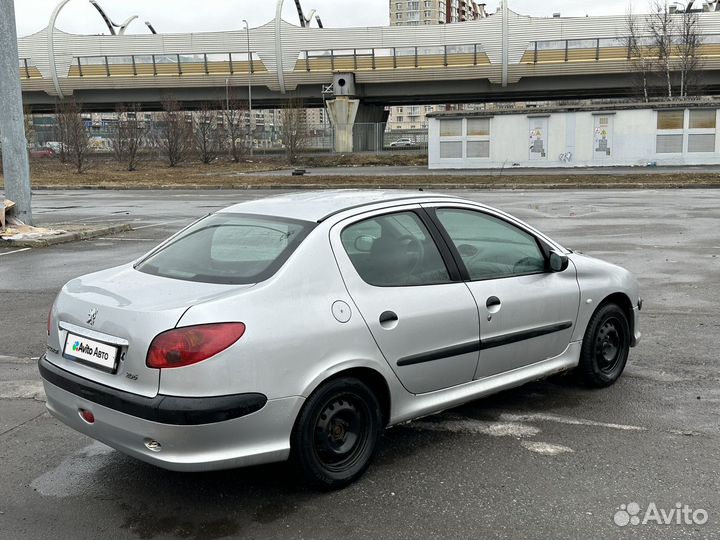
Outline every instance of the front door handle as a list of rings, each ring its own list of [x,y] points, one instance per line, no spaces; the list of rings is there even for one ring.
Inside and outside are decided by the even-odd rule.
[[[486,307],[489,309],[497,306],[501,306],[501,302],[499,298],[496,296],[492,296],[487,299],[486,303]]]
[[[381,314],[379,318],[379,322],[381,325],[385,325],[393,323],[398,321],[398,317],[396,313],[392,311],[386,311]]]

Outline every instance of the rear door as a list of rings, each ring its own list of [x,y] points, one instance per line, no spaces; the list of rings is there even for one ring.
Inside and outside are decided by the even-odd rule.
[[[430,231],[434,228],[420,207],[416,205],[388,211],[375,212],[348,219],[334,226],[331,232],[331,243],[347,288],[385,358],[407,390],[413,393],[431,392],[471,381],[477,366],[479,346],[478,313],[476,304],[466,285],[460,281],[459,274],[444,243],[438,244]]]
[[[451,207],[439,205],[429,209],[460,264],[461,270],[476,301],[480,316],[480,358],[475,378],[479,379],[515,369],[554,357],[563,353],[570,343],[578,313],[580,294],[573,265],[563,272],[556,273],[549,270],[546,253],[543,246],[532,232],[498,214],[480,211],[475,207]]]

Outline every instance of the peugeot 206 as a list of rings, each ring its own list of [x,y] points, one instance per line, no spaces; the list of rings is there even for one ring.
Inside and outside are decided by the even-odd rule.
[[[50,412],[65,424],[128,455],[171,470],[190,471],[222,469],[293,459],[311,484],[327,489],[343,487],[364,474],[375,452],[382,429],[566,370],[575,370],[584,383],[597,388],[613,384],[624,370],[630,348],[638,344],[641,300],[636,279],[623,268],[569,250],[532,227],[497,209],[456,197],[415,192],[339,191],[287,195],[235,205],[198,220],[134,262],[74,279],[61,288],[48,316],[48,349],[39,362]]]

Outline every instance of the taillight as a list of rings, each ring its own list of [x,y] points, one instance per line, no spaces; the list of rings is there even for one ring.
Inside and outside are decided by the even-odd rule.
[[[205,360],[221,352],[229,347],[242,337],[246,328],[243,323],[218,323],[177,328],[160,334],[153,339],[147,354],[146,365],[151,368],[174,368],[188,366]]]

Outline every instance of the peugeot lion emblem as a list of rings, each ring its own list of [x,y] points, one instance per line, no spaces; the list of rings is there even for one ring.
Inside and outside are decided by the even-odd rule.
[[[88,316],[87,323],[92,326],[94,326],[96,321],[96,317],[98,313],[98,309],[97,308],[93,308],[89,311]]]

